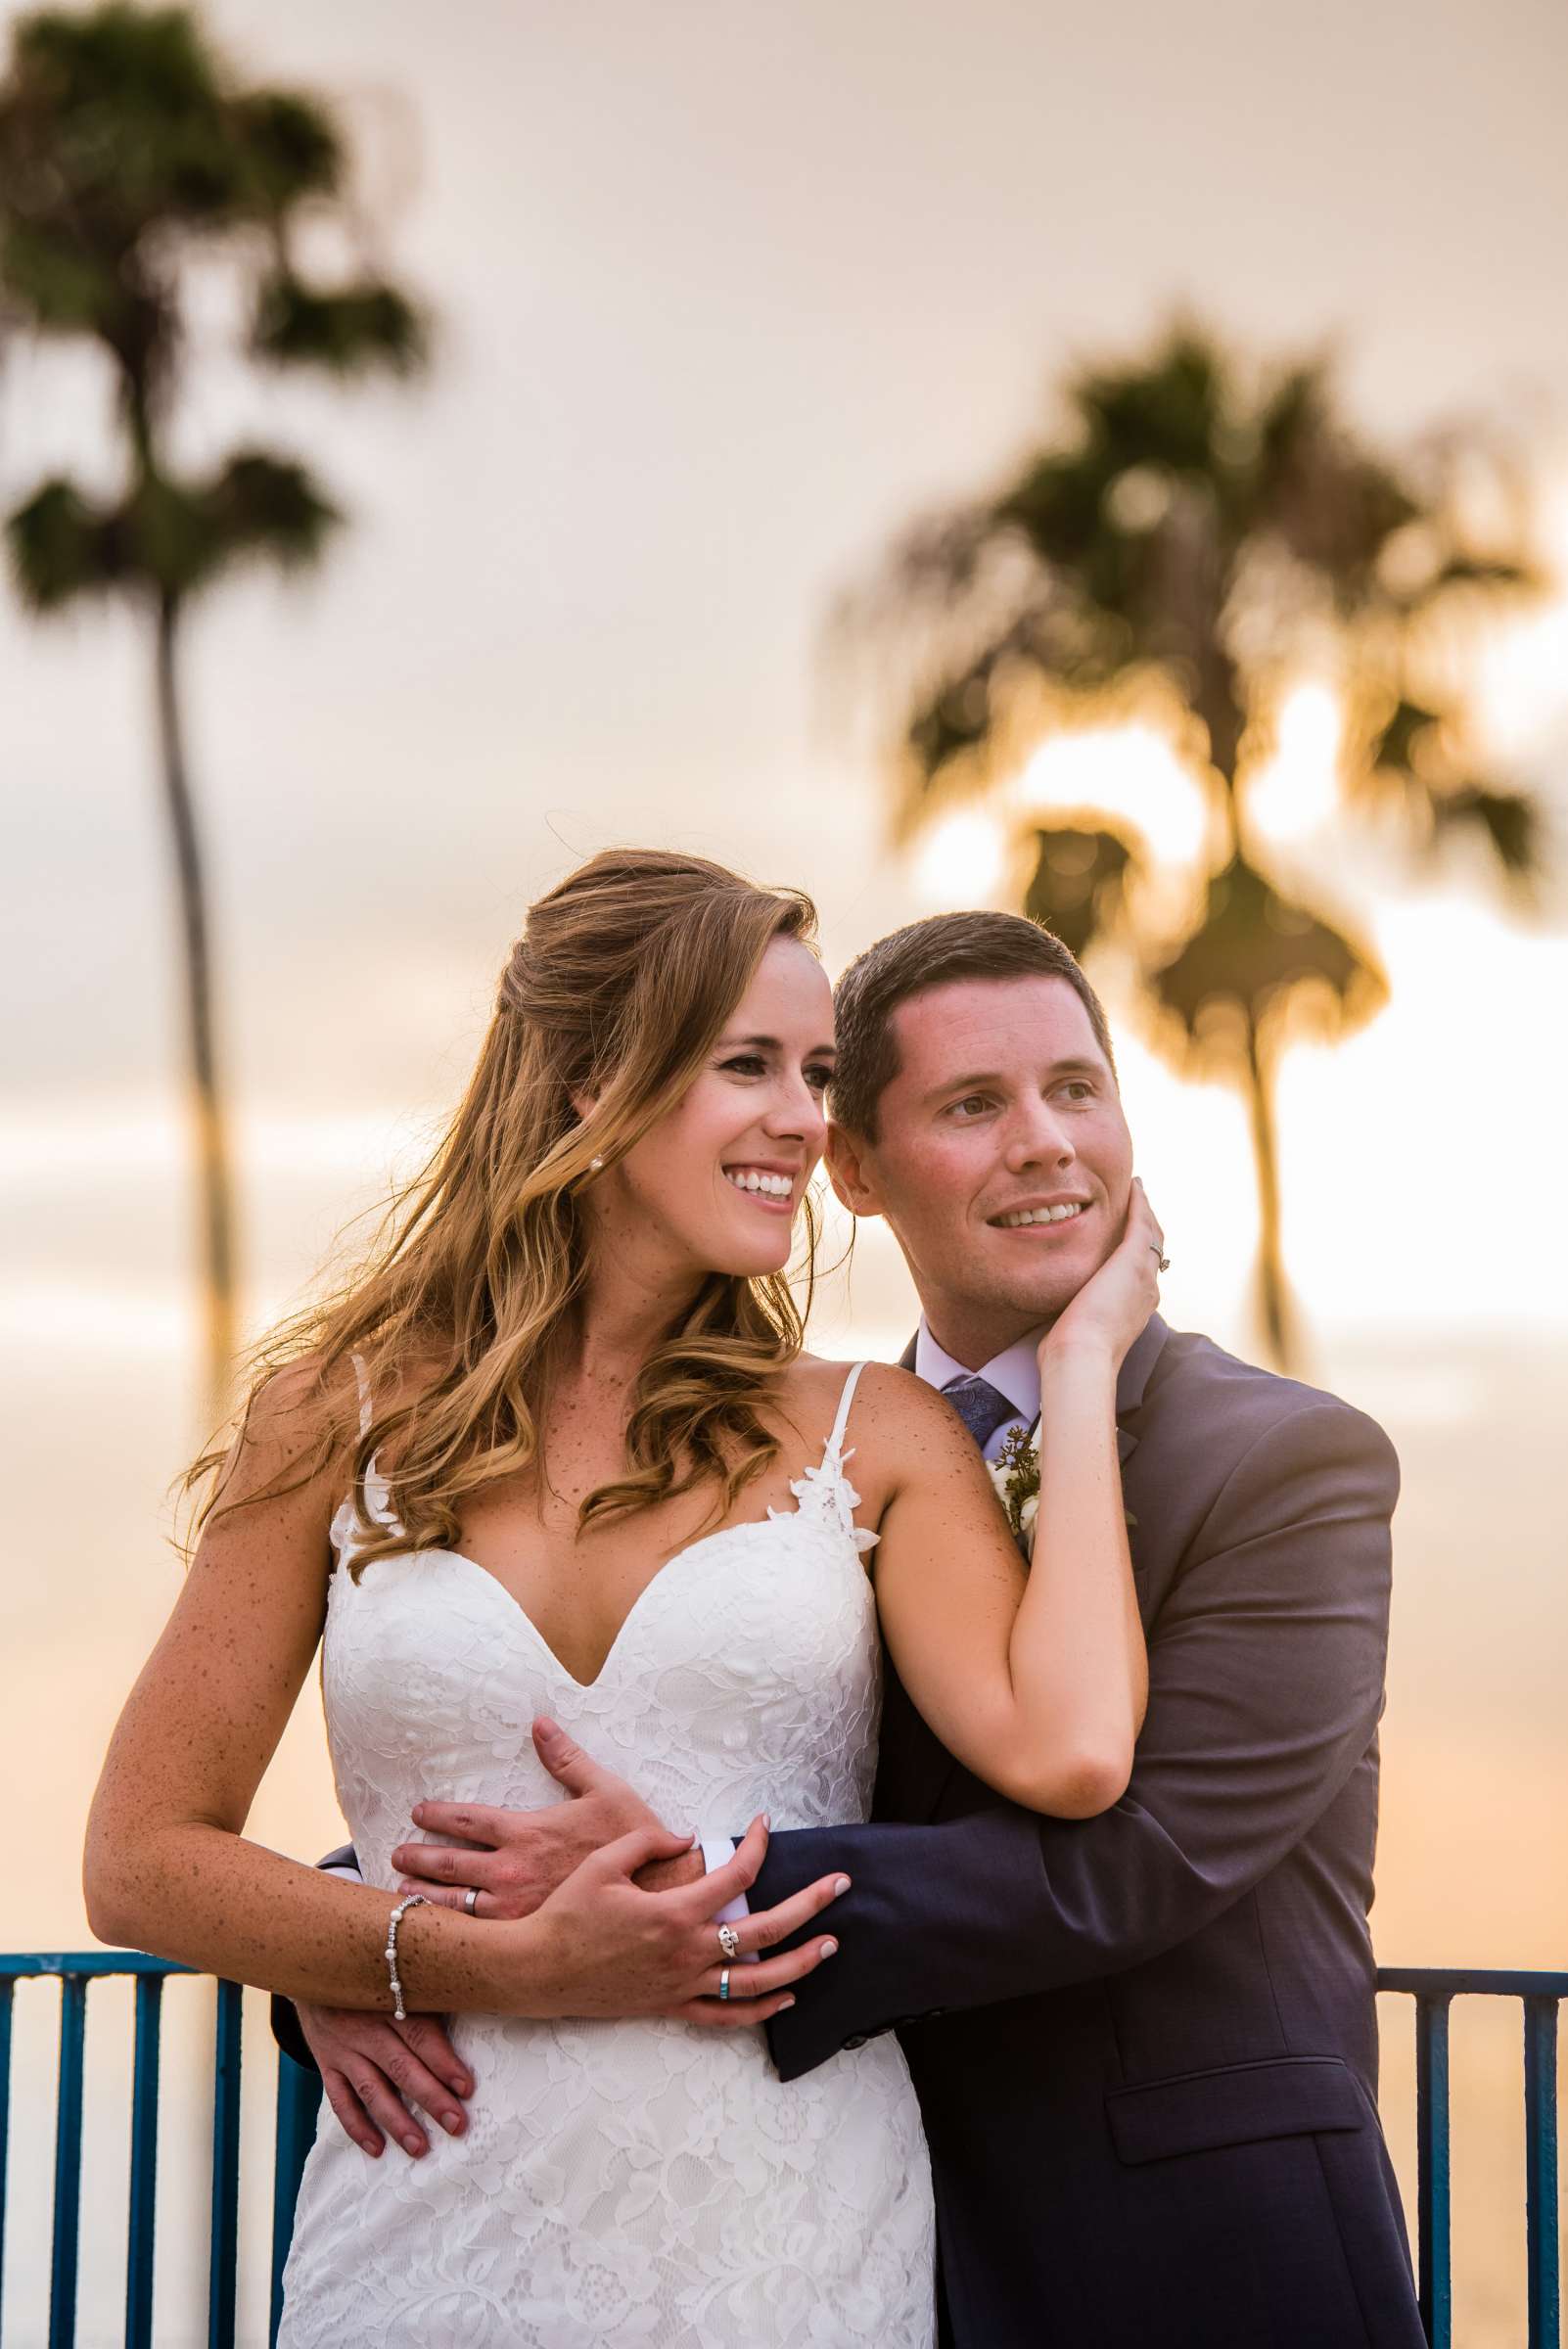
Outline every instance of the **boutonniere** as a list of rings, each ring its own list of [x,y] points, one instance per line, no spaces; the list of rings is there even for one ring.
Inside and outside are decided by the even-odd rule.
[[[986,1465],[1015,1539],[1027,1546],[1038,1512],[1040,1478],[1038,1421],[1033,1428],[1018,1424],[1008,1434],[994,1458]]]
[[[1019,1424],[1010,1431],[993,1460],[987,1462],[988,1471],[1012,1532],[1028,1559],[1030,1543],[1038,1513],[1040,1483],[1039,1421],[1030,1428]],[[1130,1531],[1137,1526],[1135,1514],[1124,1506],[1124,1516]]]

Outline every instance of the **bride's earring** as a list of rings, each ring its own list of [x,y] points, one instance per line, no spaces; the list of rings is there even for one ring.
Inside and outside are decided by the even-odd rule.
[[[602,1171],[605,1162],[601,1156],[596,1155],[589,1161],[589,1172],[595,1174]]]

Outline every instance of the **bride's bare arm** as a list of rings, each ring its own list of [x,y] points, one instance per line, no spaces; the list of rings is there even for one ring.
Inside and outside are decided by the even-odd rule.
[[[1028,1576],[980,1454],[949,1407],[919,1380],[888,1370],[872,1374],[862,1409],[876,1412],[876,1454],[892,1464],[893,1491],[883,1514],[874,1572],[883,1632],[906,1690],[944,1744],[995,1790],[1034,1810],[1064,1818],[1089,1818],[1117,1803],[1127,1786],[1147,1695],[1147,1659],[1131,1574],[1118,1458],[1114,1393],[1120,1360],[1156,1301],[1147,1228],[1158,1231],[1138,1192],[1123,1245],[1063,1315],[1041,1349],[1040,1490]]]
[[[899,1383],[889,1406],[889,1436],[909,1454],[884,1517],[874,1568],[878,1604],[888,1648],[910,1697],[944,1745],[996,1791],[1032,1809],[1063,1818],[1090,1818],[1119,1800],[1129,1778],[1147,1679],[1121,1505],[1110,1373],[1100,1402],[1089,1377],[1073,1378],[1045,1402],[1059,1416],[1042,1450],[1040,1501],[1028,1576],[975,1444],[942,1399],[912,1377],[883,1371],[876,1387]]]
[[[388,2011],[392,2004],[385,1949],[395,1893],[336,1881],[244,1838],[248,1811],[309,1668],[322,1629],[330,1553],[328,1534],[342,1464],[275,1499],[253,1497],[290,1480],[311,1448],[307,1372],[282,1372],[259,1396],[224,1468],[223,1497],[247,1504],[208,1525],[168,1624],[137,1681],[115,1731],[89,1818],[84,1873],[89,1921],[97,1936],[324,2005]],[[398,1932],[398,1958],[406,2004],[422,2009],[549,2015],[658,2011],[717,1985],[713,1914],[754,1878],[766,1839],[759,1825],[728,1867],[689,1887],[650,1894],[629,1881],[638,1865],[684,1849],[688,1840],[651,1830],[623,1837],[581,1866],[530,1918],[486,1924],[431,1905],[407,1911]],[[796,1954],[741,1968],[754,2021],[774,2010]],[[777,1916],[772,1941],[807,1921],[834,1896],[826,1878],[791,1927]]]

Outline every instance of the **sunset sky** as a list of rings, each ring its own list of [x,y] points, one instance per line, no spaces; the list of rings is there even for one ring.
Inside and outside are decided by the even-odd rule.
[[[1484,733],[1511,776],[1546,794],[1568,841],[1568,314],[1559,290],[1568,198],[1568,16],[1554,0],[1326,0],[1310,12],[1133,0],[1112,15],[988,0],[466,6],[439,14],[406,0],[225,0],[207,18],[249,70],[337,92],[365,158],[363,196],[388,258],[438,309],[438,364],[427,389],[347,394],[255,382],[232,363],[222,282],[203,286],[182,444],[217,453],[250,433],[308,455],[352,520],[317,582],[225,588],[189,632],[192,755],[213,879],[224,1038],[243,1150],[242,1233],[256,1314],[298,1294],[338,1225],[413,1158],[457,1095],[528,901],[583,855],[618,840],[684,846],[814,892],[829,969],[897,922],[952,902],[1007,901],[995,835],[973,817],[898,852],[866,749],[830,720],[817,654],[827,607],[914,514],[995,482],[1042,420],[1053,380],[1083,353],[1135,351],[1181,302],[1261,354],[1334,345],[1350,415],[1391,443],[1453,415],[1500,416],[1533,451],[1553,597],[1489,647],[1479,677]],[[1380,1910],[1405,1960],[1561,1963],[1568,1901],[1531,1857],[1560,1823],[1561,1510],[1552,1470],[1568,1390],[1568,1243],[1561,1230],[1568,889],[1520,922],[1460,864],[1420,894],[1332,825],[1333,698],[1307,678],[1256,810],[1281,867],[1367,931],[1393,981],[1390,1009],[1342,1050],[1294,1052],[1279,1092],[1287,1264],[1310,1328],[1307,1370],[1383,1416],[1405,1456]],[[109,1725],[176,1587],[162,1491],[199,1437],[173,904],[151,740],[149,642],[118,611],[34,630],[0,597],[1,944],[11,1008],[0,1128],[0,1313],[12,1558],[0,1626],[20,1666],[0,1716],[0,1771],[50,1795],[23,1823],[21,1947],[84,1939],[75,1876],[81,1819]],[[1179,1082],[1147,1049],[1112,976],[1107,986],[1141,1169],[1169,1236],[1168,1317],[1244,1350],[1255,1213],[1241,1104]],[[1175,874],[1197,852],[1192,792],[1156,737],[1051,743],[1011,787],[1018,805],[1120,806]],[[106,386],[79,356],[15,349],[0,376],[0,487],[11,506],[57,467],[105,481]],[[336,1837],[311,1688],[264,1798],[257,1832],[304,1854]],[[897,1256],[872,1232],[823,1326],[826,1351],[891,1347],[912,1318]]]

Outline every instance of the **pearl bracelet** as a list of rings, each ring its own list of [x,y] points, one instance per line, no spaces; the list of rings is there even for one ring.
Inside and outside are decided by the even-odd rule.
[[[393,2019],[400,2022],[406,2019],[402,1989],[396,1968],[396,1941],[398,1928],[404,1912],[414,1906],[430,1904],[427,1896],[414,1894],[406,1897],[393,1909],[390,1915],[388,1936],[385,1951],[393,2002]]]

